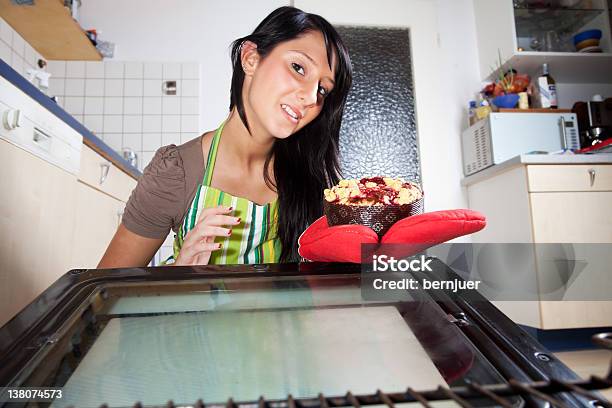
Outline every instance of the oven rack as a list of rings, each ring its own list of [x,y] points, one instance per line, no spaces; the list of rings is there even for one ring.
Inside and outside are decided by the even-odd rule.
[[[385,405],[389,408],[395,408],[395,404],[408,403],[418,403],[425,408],[432,408],[430,402],[437,401],[453,401],[463,408],[476,408],[470,401],[486,399],[490,401],[495,405],[505,408],[515,408],[508,398],[521,396],[539,400],[555,408],[568,408],[567,404],[553,396],[559,393],[574,393],[589,400],[590,404],[593,408],[612,408],[612,403],[591,392],[612,388],[612,359],[606,377],[591,376],[588,380],[570,381],[562,381],[554,379],[549,381],[521,382],[511,379],[505,384],[483,385],[473,382],[466,386],[446,388],[441,386],[434,390],[424,391],[416,391],[409,387],[405,392],[385,393],[380,390],[375,394],[355,395],[348,391],[346,395],[329,397],[320,394],[315,398],[294,399],[290,394],[286,399],[276,400],[267,400],[262,396],[258,401],[242,402],[236,402],[230,398],[226,403],[209,403],[199,400],[192,405],[175,404],[171,400],[163,406],[145,407],[160,408],[325,408],[348,407],[359,408],[363,406],[378,405]],[[599,346],[612,350],[612,333],[604,333],[593,336],[593,342]],[[141,403],[137,401],[132,408],[145,408]],[[99,408],[110,408],[105,403]]]

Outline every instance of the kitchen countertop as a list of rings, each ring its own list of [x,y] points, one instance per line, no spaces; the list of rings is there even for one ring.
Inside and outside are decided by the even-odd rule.
[[[13,69],[0,58],[0,75],[39,103],[48,110],[83,136],[83,143],[108,160],[121,170],[133,178],[138,179],[142,174],[137,168],[131,165],[118,153],[96,136],[82,124],[69,114],[65,110]]]
[[[580,154],[562,155],[530,154],[520,155],[499,164],[492,166],[481,171],[466,177],[461,180],[461,185],[466,186],[479,182],[516,166],[523,165],[536,165],[553,164],[557,165],[588,164],[612,164],[612,153],[600,153],[598,154]]]

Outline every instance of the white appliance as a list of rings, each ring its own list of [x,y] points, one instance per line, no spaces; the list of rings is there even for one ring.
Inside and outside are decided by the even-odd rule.
[[[78,175],[80,167],[80,159],[83,139],[81,134],[72,128],[59,118],[4,78],[0,77],[0,138],[5,140],[53,164],[74,175]]]
[[[566,149],[575,150],[580,149],[577,116],[573,113],[555,113],[499,112],[492,113],[485,119],[478,122],[467,129],[462,134],[463,165],[466,176],[477,172],[493,165],[501,163],[518,155],[536,151],[550,153]]]

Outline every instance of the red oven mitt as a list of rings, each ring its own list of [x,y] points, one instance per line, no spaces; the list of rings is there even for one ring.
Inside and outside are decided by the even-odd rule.
[[[402,253],[401,256],[410,256],[432,246],[445,242],[458,237],[476,232],[484,228],[486,224],[485,216],[475,211],[466,209],[457,209],[425,213],[405,218],[395,223],[379,241],[376,233],[368,227],[360,225],[344,225],[329,227],[325,216],[318,219],[301,235],[298,241],[299,247],[298,251],[302,257],[311,261],[332,262],[344,262],[361,263],[361,244],[414,244],[407,249],[410,253]]]
[[[302,234],[298,240],[299,247],[298,251],[301,256],[307,260],[323,262],[342,262],[361,263],[361,244],[377,244],[379,240],[377,235],[371,228],[361,225],[342,225],[329,227],[327,221],[326,216],[322,216],[307,228]]]

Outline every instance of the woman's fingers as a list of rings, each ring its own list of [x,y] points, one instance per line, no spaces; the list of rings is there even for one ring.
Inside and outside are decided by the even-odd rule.
[[[198,221],[199,223],[202,219],[215,215],[220,215],[227,214],[231,213],[234,209],[233,207],[222,206],[218,206],[216,207],[204,208],[201,212],[200,216],[199,216]]]
[[[192,231],[196,231],[196,234],[201,237],[226,237],[231,235],[231,229],[229,228],[220,227],[212,226],[204,224],[201,224]]]
[[[217,236],[226,237],[231,235],[231,228],[224,228],[225,225],[232,226],[238,225],[240,222],[240,218],[221,215],[211,215],[208,217],[202,218],[190,233],[196,236],[201,237]]]
[[[182,247],[178,258],[174,265],[185,265],[205,263],[209,262],[195,262],[199,259],[203,259],[204,258],[209,259],[212,252],[222,248],[222,243],[206,242],[203,240],[199,240]]]
[[[227,225],[232,226],[240,224],[241,219],[238,217],[223,215],[212,215],[199,221],[206,224],[210,226],[222,226]]]
[[[240,224],[240,218],[228,215],[233,211],[233,207],[217,206],[219,207],[206,208],[202,210],[195,228],[187,233],[176,263],[178,265],[185,265],[194,264],[199,262],[208,263],[211,252],[221,248],[221,244],[213,242],[217,236],[224,238],[231,235],[231,228],[226,228],[223,226],[234,226]],[[202,261],[206,258],[206,262]]]

